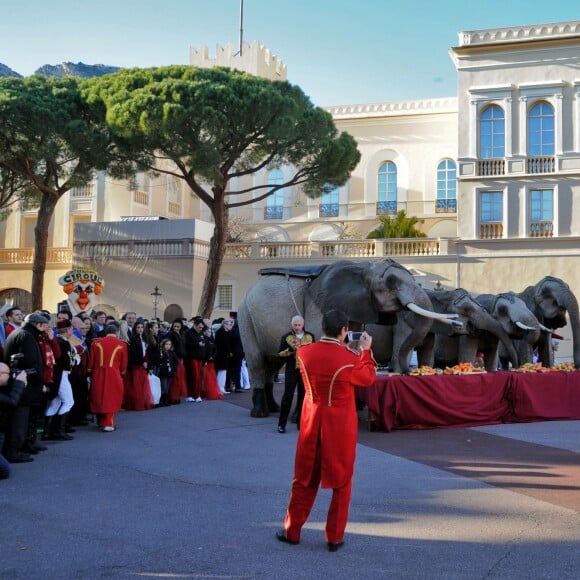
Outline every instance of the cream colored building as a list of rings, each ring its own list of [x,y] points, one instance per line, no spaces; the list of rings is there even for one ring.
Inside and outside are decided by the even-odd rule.
[[[440,99],[328,107],[338,127],[356,138],[363,157],[346,185],[318,200],[308,200],[299,188],[290,188],[263,202],[257,202],[231,212],[232,220],[245,232],[243,240],[229,245],[220,280],[215,317],[235,309],[263,266],[277,264],[325,263],[337,259],[379,259],[390,255],[417,273],[418,280],[426,286],[464,287],[475,293],[520,290],[547,275],[563,278],[580,297],[580,134],[580,21],[458,33],[460,42],[449,50],[458,74],[458,96]],[[176,183],[139,176],[129,185],[99,174],[91,188],[73,193],[59,203],[52,230],[45,296],[48,307],[63,298],[54,282],[71,265],[74,224],[80,222],[110,222],[125,216],[156,216],[210,221],[210,213]],[[33,215],[16,214],[0,227],[0,289],[29,290]],[[215,59],[209,58],[207,49],[192,50],[191,63],[201,67],[224,63],[272,78],[285,78],[286,67],[260,44],[245,45],[242,61],[231,48],[218,48]],[[429,237],[419,240],[366,240],[366,236],[378,223],[378,214],[391,215],[401,209],[419,218],[421,228]],[[85,239],[74,264],[95,267],[107,279],[107,268],[112,254],[129,265],[132,256],[104,243],[92,244]],[[148,283],[124,288],[125,304],[117,304],[118,288],[106,289],[102,300],[122,311],[131,300],[145,309],[156,275],[148,275]],[[162,306],[179,302],[187,316],[196,312],[195,291],[177,298],[164,291],[161,278]],[[144,256],[159,257],[159,240],[140,240],[140,261],[146,263]],[[209,239],[201,239],[190,257],[202,260]],[[264,184],[281,178],[276,172],[265,172],[252,178]],[[202,284],[202,268],[192,273],[194,286]],[[90,260],[86,253],[87,244],[92,247]]]

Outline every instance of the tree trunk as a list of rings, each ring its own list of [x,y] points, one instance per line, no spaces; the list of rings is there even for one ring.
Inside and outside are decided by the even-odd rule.
[[[49,226],[55,210],[56,205],[58,201],[58,196],[42,193],[41,200],[35,231],[35,247],[32,272],[32,283],[31,287],[32,299],[32,310],[38,310],[43,308],[44,277],[46,268]]]
[[[221,267],[226,248],[228,221],[228,209],[224,202],[223,195],[215,195],[216,204],[213,212],[215,223],[214,232],[210,242],[210,247],[206,274],[197,314],[209,319],[214,309],[215,300]]]

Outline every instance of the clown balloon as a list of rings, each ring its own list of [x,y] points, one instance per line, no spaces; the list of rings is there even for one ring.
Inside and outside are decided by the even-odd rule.
[[[95,298],[95,296],[101,294],[104,286],[103,278],[97,273],[90,268],[79,267],[71,270],[66,273],[59,279],[59,283],[63,286],[63,290],[68,296],[67,302],[72,313],[77,314],[84,312],[89,313],[92,309]]]

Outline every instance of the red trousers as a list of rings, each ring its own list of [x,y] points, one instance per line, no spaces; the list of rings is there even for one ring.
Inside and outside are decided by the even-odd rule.
[[[301,530],[311,511],[320,485],[320,473],[306,486],[293,479],[287,513],[285,517],[284,525],[286,536],[290,541],[299,541]],[[342,488],[334,488],[327,516],[325,536],[327,542],[338,543],[343,541],[344,534],[348,519],[350,502],[352,490],[352,479]]]
[[[98,426],[102,428],[103,427],[114,427],[114,423],[115,413],[98,413],[96,414]]]
[[[187,396],[195,398],[201,397],[202,387],[202,378],[201,373],[203,366],[203,361],[196,359],[186,359],[187,379]]]

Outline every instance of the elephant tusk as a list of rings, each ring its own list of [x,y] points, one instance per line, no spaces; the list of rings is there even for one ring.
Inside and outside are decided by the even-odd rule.
[[[441,320],[446,320],[458,318],[458,314],[446,314],[434,312],[424,309],[414,303],[407,303],[407,308],[415,313],[429,318]]]
[[[441,323],[448,324],[454,327],[464,328],[463,327],[463,322],[458,320],[448,319],[444,319],[440,320]]]
[[[515,325],[518,327],[523,330],[533,331],[538,329],[536,328],[525,325],[522,323],[516,320]]]
[[[552,330],[549,328],[541,324],[539,326],[541,330],[548,333],[552,333]]]

